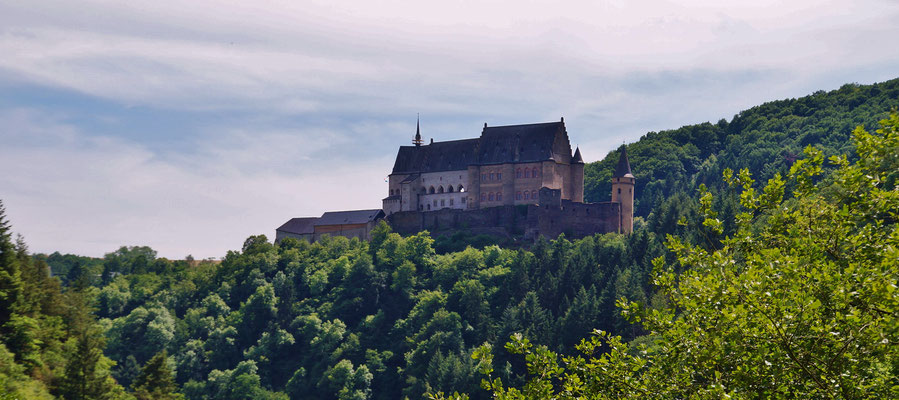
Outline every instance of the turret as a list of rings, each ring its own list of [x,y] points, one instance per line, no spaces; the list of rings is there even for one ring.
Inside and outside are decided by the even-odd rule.
[[[574,202],[583,203],[584,201],[584,162],[578,147],[577,147],[573,156],[570,167],[571,171],[570,175],[571,179],[571,188],[572,188],[570,200]]]
[[[619,203],[620,217],[620,233],[630,234],[633,229],[633,212],[634,194],[635,178],[631,171],[625,145],[622,145],[619,149],[620,157],[614,173],[612,177],[612,202]]]

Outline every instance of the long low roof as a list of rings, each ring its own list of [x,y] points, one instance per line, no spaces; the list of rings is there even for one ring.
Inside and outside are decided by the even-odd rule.
[[[384,212],[380,209],[372,209],[370,210],[361,210],[339,211],[326,212],[320,217],[303,217],[293,218],[276,229],[278,231],[296,234],[313,234],[315,226],[334,225],[364,224],[384,217]]]

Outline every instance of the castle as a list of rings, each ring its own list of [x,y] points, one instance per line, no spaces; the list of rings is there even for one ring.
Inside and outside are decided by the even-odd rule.
[[[625,146],[621,147],[619,160],[612,179],[612,197],[610,202],[584,203],[584,164],[579,148],[572,151],[564,119],[556,122],[490,127],[485,124],[479,138],[424,143],[418,123],[412,146],[401,146],[388,181],[388,192],[381,209],[326,213],[322,218],[294,218],[277,229],[276,238],[297,237],[313,241],[318,238],[316,225],[322,227],[320,234],[335,234],[366,239],[375,221],[383,216],[395,231],[404,234],[416,233],[423,230],[440,233],[464,230],[501,235],[534,238],[540,235],[554,238],[563,232],[571,238],[607,232],[631,233],[633,226],[633,206],[635,178],[631,172]],[[342,213],[347,215],[347,226],[334,225]]]

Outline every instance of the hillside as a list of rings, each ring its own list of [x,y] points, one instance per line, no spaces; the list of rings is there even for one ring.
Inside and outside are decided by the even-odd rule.
[[[713,124],[708,122],[659,132],[649,132],[627,147],[633,172],[636,178],[635,216],[648,217],[653,210],[658,210],[664,201],[680,192],[688,192],[692,197],[699,182],[716,187],[720,184],[721,172],[726,168],[737,170],[747,168],[754,173],[758,181],[766,181],[776,173],[784,174],[793,160],[800,157],[805,146],[812,145],[824,151],[825,156],[853,153],[849,135],[855,127],[860,125],[872,131],[879,127],[878,122],[887,117],[889,110],[899,107],[899,78],[871,85],[847,84],[832,92],[819,91],[804,97],[769,102],[738,113],[729,122],[723,119]],[[610,179],[619,154],[615,150],[600,161],[588,164],[585,169],[585,199],[592,202],[609,200],[611,190]]]

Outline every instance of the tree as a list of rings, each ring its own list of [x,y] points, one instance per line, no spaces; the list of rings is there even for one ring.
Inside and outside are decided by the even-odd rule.
[[[5,333],[5,325],[9,322],[11,317],[19,303],[22,295],[22,285],[20,268],[15,247],[11,239],[11,228],[6,218],[5,211],[2,200],[0,200],[0,333]]]
[[[177,392],[177,386],[175,383],[173,371],[169,366],[167,354],[165,349],[152,357],[141,370],[138,376],[132,386],[135,392],[135,396],[140,400],[176,400],[183,399],[183,396]]]
[[[489,345],[474,352],[482,372],[492,377],[482,384],[499,399],[549,398],[751,398],[896,398],[899,350],[895,344],[899,331],[899,228],[899,115],[894,112],[874,135],[859,127],[852,133],[859,160],[851,164],[844,155],[829,158],[836,169],[830,178],[815,185],[823,170],[823,153],[808,146],[805,158],[791,166],[789,183],[776,175],[759,191],[746,169],[736,175],[725,169],[725,182],[738,189],[742,211],[735,216],[735,235],[697,246],[671,236],[667,244],[678,260],[669,266],[662,257],[655,259],[655,281],[669,303],[652,310],[642,303],[618,300],[623,313],[652,332],[653,346],[624,344],[619,337],[600,332],[579,344],[580,355],[560,357],[543,346],[534,346],[519,333],[505,346],[511,353],[525,354],[530,378],[522,388],[507,388],[499,378],[492,379],[493,368]],[[703,236],[721,234],[724,225],[712,208],[712,194],[701,192],[699,209],[701,218],[693,229]],[[783,200],[788,183],[793,187],[794,198]],[[602,346],[608,347],[602,355],[596,355]],[[433,398],[450,398],[439,393]]]

